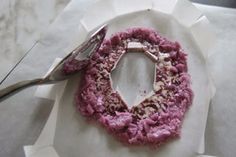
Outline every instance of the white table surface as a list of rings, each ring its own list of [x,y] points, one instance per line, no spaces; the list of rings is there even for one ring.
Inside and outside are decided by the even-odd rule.
[[[0,48],[1,46],[0,53],[0,83],[8,73],[17,63],[37,42],[41,35],[48,27],[54,20],[58,15],[64,8],[70,0],[50,0],[52,1],[44,0],[1,0],[0,5]]]
[[[236,130],[235,132],[236,124],[236,104],[235,106],[236,98],[236,83],[235,79],[236,71],[235,67],[236,65],[236,47],[235,43],[236,35],[236,10],[216,7],[202,6],[197,6],[206,14],[213,26],[213,29],[219,39],[213,51],[216,54],[211,57],[210,65],[217,90],[216,95],[212,101],[212,104],[209,111],[209,115],[206,132],[206,154],[219,156],[220,157],[233,157],[236,153]],[[36,88],[35,86],[16,95],[5,101],[0,103],[0,156],[10,157],[19,157],[24,156],[22,145],[30,145],[34,143],[45,123],[50,112],[52,102],[48,100],[38,99],[33,96]],[[0,88],[20,80],[28,79],[43,76],[48,69],[55,58],[63,56],[63,52],[47,55],[43,52],[40,54],[29,53],[5,81]],[[22,75],[22,71],[24,71],[24,75]],[[37,72],[35,69],[37,66]]]

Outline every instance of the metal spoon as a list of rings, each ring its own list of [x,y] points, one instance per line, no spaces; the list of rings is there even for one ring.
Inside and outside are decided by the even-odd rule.
[[[51,71],[49,74],[48,74],[43,78],[39,78],[30,80],[26,80],[16,83],[5,88],[0,90],[0,102],[4,100],[10,96],[28,87],[35,85],[47,84],[51,84],[60,81],[65,80],[69,78],[73,75],[77,73],[78,71],[73,72],[69,74],[65,74],[63,70],[64,64],[69,61],[73,59],[78,58],[80,62],[81,61],[88,60],[91,54],[97,50],[101,45],[103,40],[104,40],[107,30],[107,25],[103,25],[103,26],[99,28],[96,32],[91,35],[91,37],[76,48],[59,62]],[[80,68],[82,69],[87,66],[86,65],[82,65],[84,66]]]

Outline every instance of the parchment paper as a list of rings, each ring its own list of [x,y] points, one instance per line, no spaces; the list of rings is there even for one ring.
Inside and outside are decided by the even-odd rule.
[[[158,150],[151,150],[147,148],[132,148],[122,145],[98,126],[89,123],[79,115],[74,106],[73,100],[75,88],[80,80],[70,81],[61,102],[59,109],[57,125],[54,144],[57,152],[61,156],[69,157],[78,156],[96,156],[100,157],[107,156],[161,156],[169,157],[178,156],[194,156],[198,151],[199,145],[204,132],[209,102],[211,95],[209,84],[208,74],[203,54],[195,42],[193,37],[189,28],[181,25],[176,19],[169,15],[160,13],[153,10],[146,10],[153,6],[146,3],[142,6],[147,6],[145,9],[138,8],[138,10],[130,9],[133,10],[129,13],[126,8],[119,7],[119,16],[116,18],[116,13],[118,9],[114,9],[111,1],[107,2],[103,1],[88,9],[89,11],[81,21],[85,29],[89,31],[93,30],[100,24],[107,22],[109,23],[109,27],[108,36],[115,32],[131,27],[137,26],[141,26],[153,28],[159,31],[161,35],[162,35],[173,41],[179,41],[188,54],[189,55],[188,60],[189,72],[192,77],[192,85],[195,95],[193,104],[185,118],[182,131],[182,137],[179,139],[169,143]],[[115,70],[118,74],[115,82],[122,95],[128,99],[130,103],[138,101],[136,96],[143,98],[146,95],[138,91],[146,90],[150,91],[150,79],[153,78],[153,68],[146,68],[148,67],[141,64],[148,65],[149,60],[142,59],[142,61],[133,63],[134,62],[132,57],[125,57],[124,65]],[[94,18],[96,12],[97,14],[100,6],[100,13],[96,16],[99,18]],[[137,84],[144,88],[130,88],[133,87],[137,87]],[[139,73],[143,73],[147,75],[140,76]],[[133,70],[139,71],[136,74]],[[149,79],[145,81],[141,81],[141,80]],[[105,7],[106,9],[102,14]],[[132,81],[126,81],[132,79]],[[137,95],[131,93],[136,93]]]
[[[183,125],[181,138],[169,143],[157,150],[153,150],[143,147],[128,147],[115,140],[112,136],[108,135],[106,131],[98,126],[88,122],[77,112],[73,102],[74,94],[80,80],[79,76],[69,81],[64,93],[58,105],[59,111],[57,116],[55,134],[53,145],[58,155],[62,157],[71,157],[84,156],[88,157],[96,156],[101,157],[112,156],[132,156],[136,157],[147,156],[169,157],[178,156],[194,156],[198,155],[201,140],[204,134],[209,103],[212,96],[211,84],[209,79],[206,62],[208,46],[201,39],[202,34],[206,35],[210,34],[208,29],[204,29],[208,20],[197,11],[193,11],[193,17],[198,21],[192,20],[189,16],[188,12],[183,12],[184,8],[190,6],[195,9],[188,1],[174,1],[173,10],[159,9],[160,6],[168,7],[168,3],[161,1],[140,1],[137,9],[132,3],[137,3],[131,0],[120,3],[116,0],[110,1],[103,0],[98,2],[90,7],[81,21],[76,34],[83,34],[81,38],[77,38],[72,42],[80,43],[88,33],[103,23],[108,22],[109,26],[108,36],[115,32],[134,26],[143,26],[152,28],[158,30],[160,34],[173,41],[179,41],[188,55],[188,60],[189,72],[192,77],[192,87],[195,95],[193,103],[186,115]],[[123,65],[128,65],[116,68],[116,77],[115,86],[121,91],[135,91],[137,95],[132,95],[128,92],[120,94],[128,98],[130,102],[134,102],[139,101],[136,96],[138,95],[138,99],[142,99],[146,95],[139,91],[145,90],[150,91],[151,89],[150,81],[153,77],[153,68],[151,68],[150,60],[136,56],[136,60],[142,58],[141,65],[138,61],[132,64],[127,64],[133,62],[134,57],[124,57]],[[61,19],[60,28],[68,27],[75,22],[76,16],[73,12],[67,12],[67,19]],[[79,6],[79,3],[71,3],[75,4],[67,8],[72,10]],[[57,32],[51,32],[46,39],[55,39],[49,37]],[[129,87],[125,82],[132,77],[134,81],[129,81]],[[208,36],[203,40],[212,39],[210,35]],[[130,73],[135,70],[140,73]],[[136,89],[139,84],[141,88]],[[174,13],[175,16],[170,15]],[[142,73],[145,75],[138,75]],[[204,149],[199,152],[202,153]]]

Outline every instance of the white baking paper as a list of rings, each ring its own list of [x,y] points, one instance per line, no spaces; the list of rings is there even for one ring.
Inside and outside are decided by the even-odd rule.
[[[155,65],[151,59],[147,57],[144,53],[132,52],[126,54],[121,58],[116,67],[113,71],[111,76],[113,84],[113,89],[119,92],[123,99],[130,109],[133,106],[137,105],[147,97],[153,94],[153,87],[155,75]]]
[[[192,77],[192,87],[195,95],[193,103],[186,115],[182,129],[181,138],[168,143],[157,150],[152,150],[145,147],[128,147],[123,145],[112,137],[103,129],[99,126],[87,122],[76,110],[74,103],[74,94],[80,81],[80,76],[69,81],[61,98],[57,98],[58,106],[58,111],[56,119],[53,122],[56,126],[54,131],[48,135],[44,134],[43,138],[53,138],[53,144],[49,143],[48,146],[52,146],[59,157],[75,157],[82,156],[91,157],[95,156],[100,157],[124,157],[128,156],[132,157],[153,156],[164,157],[183,156],[187,157],[199,155],[199,145],[205,140],[201,140],[204,135],[207,116],[210,99],[212,95],[211,85],[207,69],[206,60],[207,46],[203,52],[201,41],[196,34],[196,30],[200,27],[204,26],[204,24],[197,25],[202,19],[196,21],[189,18],[189,14],[183,21],[177,19],[183,14],[185,7],[191,5],[183,2],[175,1],[174,5],[170,2],[153,1],[150,8],[149,1],[140,1],[139,6],[146,6],[141,7],[134,11],[134,7],[130,5],[131,12],[128,5],[124,10],[123,14],[119,14],[120,5],[117,9],[113,0],[103,0],[97,2],[88,8],[75,31],[78,34],[82,34],[85,36],[100,25],[105,23],[109,23],[108,37],[113,33],[127,28],[141,26],[152,28],[158,31],[162,35],[173,41],[179,41],[188,55],[188,60],[189,72]],[[136,88],[131,88],[136,94],[132,95],[127,92],[122,94],[130,104],[138,102],[146,95],[141,92],[144,90],[151,91],[151,81],[153,77],[153,70],[152,65],[148,59],[142,59],[142,65],[138,64],[139,69],[137,69],[137,64],[129,64],[116,69],[116,75],[115,88],[121,92],[126,91],[132,92],[130,88],[127,84],[122,83],[130,77],[135,78],[133,81],[129,82],[131,87],[134,87],[140,84],[140,92]],[[73,10],[70,15],[70,10],[78,8],[80,4],[72,1],[65,12],[67,19],[60,19],[57,25],[63,31],[65,26],[67,31],[69,26],[74,26],[70,29],[75,29],[74,24],[74,20],[78,16],[78,20],[81,15],[75,15]],[[46,39],[47,43],[54,42],[53,37],[56,31],[49,33]],[[124,56],[125,63],[133,62],[133,57]],[[126,76],[122,74],[128,74],[128,71],[133,71],[135,70],[146,75],[140,75],[134,72]],[[193,18],[202,17],[197,11],[193,11]],[[79,39],[71,34],[72,39],[77,39],[72,41],[82,42],[83,38]],[[209,29],[203,29],[197,34],[203,34],[208,33]],[[127,4],[135,4],[136,0],[128,0]],[[172,6],[170,11],[163,6]],[[201,148],[201,153],[205,152]],[[193,24],[195,29],[192,29]],[[162,6],[164,7],[158,10]],[[157,5],[159,3],[162,5]]]

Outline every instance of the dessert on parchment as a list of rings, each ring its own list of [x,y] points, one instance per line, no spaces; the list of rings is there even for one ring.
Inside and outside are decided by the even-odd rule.
[[[92,55],[84,72],[83,77],[76,95],[76,104],[78,109],[83,116],[93,119],[105,127],[107,131],[123,142],[132,145],[143,145],[158,146],[165,143],[169,140],[180,136],[181,126],[186,112],[192,103],[193,97],[193,93],[190,86],[190,77],[187,71],[187,56],[178,42],[172,42],[161,36],[155,30],[138,27],[125,30],[125,31],[116,33],[109,39],[104,40],[101,47]],[[116,65],[124,54],[134,50],[142,52],[152,59],[155,64],[155,80],[153,85],[154,89],[154,93],[139,104],[130,108],[122,99],[119,93],[112,88],[111,72],[116,68]],[[80,62],[74,61],[69,64],[67,71],[79,69]]]

